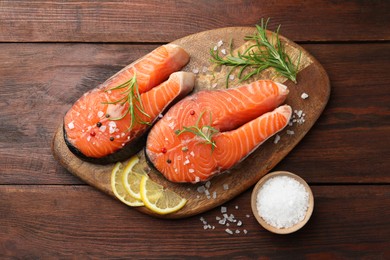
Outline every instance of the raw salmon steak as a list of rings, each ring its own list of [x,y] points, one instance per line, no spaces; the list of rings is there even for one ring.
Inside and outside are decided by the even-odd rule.
[[[167,107],[185,96],[193,90],[195,78],[192,73],[184,72],[174,72],[181,69],[189,60],[189,56],[180,46],[169,44],[160,47],[124,68],[98,87],[84,94],[72,107],[66,114],[64,118],[64,140],[72,152],[84,160],[104,164],[124,160],[137,152],[145,145],[146,133],[150,127]]]
[[[292,112],[291,107],[287,105],[279,106],[285,101],[288,91],[287,86],[268,80],[261,80],[232,89],[211,91],[202,91],[185,98],[169,109],[163,118],[155,124],[148,135],[146,147],[146,156],[159,172],[172,182],[189,182],[194,183],[208,180],[213,176],[231,168],[245,158],[270,137],[284,128],[289,122]]]

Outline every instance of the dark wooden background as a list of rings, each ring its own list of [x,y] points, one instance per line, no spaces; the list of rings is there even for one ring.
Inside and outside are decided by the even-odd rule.
[[[213,1],[141,1],[15,1],[0,0],[0,258],[42,259],[51,258],[194,258],[202,257],[251,259],[256,258],[297,258],[330,259],[345,258],[390,259],[390,1],[254,1],[245,0]],[[327,107],[317,123],[303,140],[275,169],[296,172],[311,185],[315,198],[315,208],[312,218],[302,230],[290,235],[277,235],[267,232],[258,225],[250,210],[251,189],[224,205],[243,223],[239,234],[229,235],[216,219],[220,215],[220,207],[197,216],[180,220],[161,220],[139,213],[83,183],[60,166],[52,156],[50,147],[53,134],[65,112],[79,96],[134,60],[162,44],[190,34],[210,29],[231,26],[253,26],[263,17],[272,17],[268,28],[275,29],[281,23],[281,33],[305,48],[321,62],[328,73],[331,81],[332,93]],[[204,230],[201,217],[216,228]]]

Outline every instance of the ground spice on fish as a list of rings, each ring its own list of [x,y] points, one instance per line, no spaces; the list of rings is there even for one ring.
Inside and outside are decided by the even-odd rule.
[[[270,225],[277,228],[289,228],[300,222],[304,219],[309,203],[309,195],[304,186],[293,178],[286,176],[278,176],[272,178],[265,182],[263,186],[258,192],[256,204],[259,215]]]

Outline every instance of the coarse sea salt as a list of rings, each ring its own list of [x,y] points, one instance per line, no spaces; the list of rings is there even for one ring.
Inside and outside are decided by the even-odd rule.
[[[256,206],[260,216],[270,225],[277,228],[288,228],[293,226],[303,220],[307,211],[309,203],[309,195],[304,186],[293,178],[286,176],[278,176],[272,178],[265,182],[263,186],[259,191],[257,195]]]

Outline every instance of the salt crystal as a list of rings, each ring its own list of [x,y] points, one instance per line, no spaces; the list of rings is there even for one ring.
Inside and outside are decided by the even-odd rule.
[[[159,117],[160,119],[164,117],[163,116],[161,113],[158,115],[158,119]]]
[[[237,226],[242,226],[242,221],[240,219],[237,223]]]
[[[249,232],[245,229],[243,230],[244,234],[247,234]]]
[[[221,225],[225,225],[226,221],[226,220],[224,217],[223,219],[221,219],[217,222]]]
[[[226,55],[226,51],[227,50],[223,49],[221,51],[222,54]]]
[[[217,44],[218,47],[221,47],[223,45],[223,41],[221,40],[219,40]]]
[[[198,74],[199,73],[199,69],[197,68],[196,68],[191,71],[195,74]]]
[[[74,123],[72,120],[69,124],[68,122],[68,128],[70,129],[74,129],[75,125],[74,127]]]
[[[100,127],[99,130],[99,131],[104,132],[105,132],[105,131],[107,127],[104,125]]]
[[[306,99],[310,96],[306,93],[302,93],[301,97],[302,99]]]
[[[190,162],[187,158],[186,162],[185,160],[183,164],[186,165],[190,163]]]
[[[277,134],[275,137],[274,142],[274,144],[277,144],[279,142],[280,138],[281,137]]]
[[[116,130],[116,123],[114,121],[110,121],[108,124],[109,128],[109,133],[111,134],[115,132]]]
[[[216,83],[215,82],[212,86],[212,88],[216,88],[218,84]]]
[[[303,112],[304,111],[300,110],[296,112],[297,116],[300,117],[301,117]]]
[[[227,212],[227,208],[223,206],[221,208],[221,213],[226,213]]]
[[[235,76],[233,75],[229,75],[229,79],[232,80],[234,80]]]
[[[288,130],[286,131],[288,135],[293,135],[296,133],[292,130]]]
[[[216,199],[217,197],[217,192],[215,190],[212,195],[213,199]]]
[[[98,111],[97,115],[99,118],[103,117],[104,113],[103,111]]]
[[[193,157],[195,157],[195,153],[192,151],[191,150],[190,155]]]
[[[218,48],[218,46],[214,46],[213,50],[216,51]]]
[[[189,173],[194,173],[196,171],[193,169],[189,169],[189,171],[188,169]]]
[[[206,73],[208,70],[209,69],[205,66],[203,66],[202,71],[204,73]]]
[[[277,228],[288,228],[298,223],[304,219],[307,209],[308,209],[309,195],[304,186],[296,180],[287,176],[281,176],[277,177],[274,177],[268,180],[259,191],[257,195],[257,199],[256,203],[257,209],[261,217],[269,224]]]
[[[210,180],[209,182],[208,180],[205,185],[205,186],[207,189],[210,188],[211,184]]]
[[[223,184],[223,188],[224,190],[228,190],[229,189],[229,185],[227,184]]]
[[[91,136],[88,136],[87,139],[88,143],[91,139]]]
[[[228,228],[224,230],[226,231],[225,232],[229,234],[233,234],[233,231]]]

